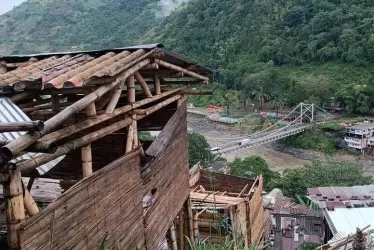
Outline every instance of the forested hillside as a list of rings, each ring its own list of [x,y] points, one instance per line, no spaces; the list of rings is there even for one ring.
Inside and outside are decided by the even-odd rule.
[[[126,46],[132,45],[139,36],[144,34],[147,30],[155,25],[155,20],[160,11],[159,0],[29,0],[0,17],[0,54],[7,53],[28,53],[48,51],[66,51],[74,49],[91,49]]]
[[[373,81],[374,73],[373,67],[374,57],[374,1],[366,0],[236,0],[234,5],[232,1],[202,0],[194,0],[166,19],[162,25],[152,31],[155,38],[178,51],[186,53],[217,71],[216,80],[224,83],[231,88],[243,90],[242,98],[262,98],[292,105],[305,100],[316,102],[332,97],[345,102],[349,112],[371,112],[373,104],[374,85]]]
[[[374,103],[374,1],[368,0],[192,0],[58,0],[29,0],[9,13],[0,17],[0,54],[7,52],[21,53],[63,50],[78,48],[87,49],[126,46],[131,44],[161,42],[169,48],[188,56],[209,67],[215,72],[213,81],[225,84],[229,88],[240,90],[242,103],[251,99],[261,99],[272,102],[276,105],[283,104],[294,105],[302,101],[318,102],[332,97],[344,102],[349,112],[364,113],[371,113]],[[160,6],[161,2],[175,3],[186,2],[165,18]]]

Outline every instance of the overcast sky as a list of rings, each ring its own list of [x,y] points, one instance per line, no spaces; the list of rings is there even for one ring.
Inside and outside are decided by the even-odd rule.
[[[0,0],[0,15],[9,11],[15,6],[20,4],[21,3],[25,1],[26,0]]]

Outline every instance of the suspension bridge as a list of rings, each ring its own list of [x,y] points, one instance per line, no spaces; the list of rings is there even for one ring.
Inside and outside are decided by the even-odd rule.
[[[301,103],[295,108],[281,120],[269,127],[263,130],[247,136],[239,137],[229,143],[220,146],[217,153],[221,155],[228,154],[245,148],[249,148],[254,147],[274,141],[290,136],[304,132],[308,128],[318,123],[322,123],[327,120],[335,119],[335,117],[323,109],[314,104]],[[296,118],[291,122],[284,127],[277,128],[279,123],[288,119],[295,116],[297,114]],[[323,111],[319,114],[315,111]]]

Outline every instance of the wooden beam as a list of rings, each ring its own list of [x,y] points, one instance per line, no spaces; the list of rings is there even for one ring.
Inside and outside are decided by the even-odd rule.
[[[28,214],[31,216],[33,216],[39,213],[39,209],[36,203],[32,197],[30,193],[27,189],[25,189],[24,196],[24,206],[27,213]]]
[[[5,205],[7,226],[7,234],[8,246],[10,250],[17,250],[21,249],[21,244],[18,230],[22,221],[24,221],[25,217],[25,212],[23,196],[22,190],[22,186],[21,171],[13,164],[14,166],[8,168],[7,170],[9,177],[8,181],[3,184],[3,189]]]
[[[183,68],[169,63],[161,60],[159,59],[155,59],[155,62],[164,67],[177,71],[181,72],[192,77],[194,77],[201,80],[208,82],[209,80],[209,78],[198,74],[189,70]]]
[[[134,138],[133,140],[134,134],[133,121],[131,118],[131,124],[128,128],[126,144],[126,148],[125,153],[129,153],[133,148],[133,146]]]
[[[95,103],[96,109],[98,111],[102,110],[109,102],[112,98],[114,91],[115,90],[112,90],[107,93]]]
[[[109,114],[112,113],[117,105],[121,95],[122,91],[124,87],[124,83],[126,82],[123,82],[121,83],[115,87],[114,92],[110,100],[106,109],[105,113]]]
[[[244,193],[246,189],[247,189],[249,185],[247,184],[246,184],[239,194],[238,197],[241,197]]]
[[[153,63],[149,64],[140,69],[141,70],[157,70],[159,69],[159,65],[156,63]]]
[[[126,105],[120,108],[116,109],[110,114],[103,114],[91,119],[84,121],[78,123],[59,130],[49,134],[41,138],[41,141],[48,142],[55,142],[65,138],[76,133],[93,126],[113,118],[126,113],[130,111],[134,108],[138,108],[168,96],[172,95],[181,90],[180,88],[165,92],[158,96],[153,96],[152,98],[148,98],[138,101],[131,105]]]
[[[112,133],[132,124],[132,119],[125,119],[121,121],[86,135],[82,137],[69,142],[63,145],[58,147],[57,151],[53,154],[43,154],[20,163],[19,163],[18,167],[25,173],[32,173],[33,170],[41,165],[42,165],[61,156],[65,155],[75,149],[80,148],[88,144],[100,139],[109,134]]]
[[[91,145],[90,143],[85,146],[81,148],[82,171],[83,178],[85,178],[89,176],[93,173],[92,158],[92,154]],[[92,102],[92,103],[88,105],[86,109],[86,113],[87,117],[96,117],[96,111],[95,102]],[[85,92],[85,95],[89,95],[89,91],[87,89]],[[116,88],[118,85],[115,87]]]
[[[180,250],[184,250],[184,217],[183,208],[182,208],[179,213],[179,248]]]
[[[28,122],[14,122],[4,123],[0,123],[0,133],[6,132],[10,132],[29,131],[42,131],[44,128],[44,123],[41,121],[32,121]]]
[[[17,102],[25,98],[31,97],[36,93],[32,91],[26,91],[18,94],[16,94],[9,98],[12,100],[12,101],[16,103]]]
[[[101,87],[94,91],[77,102],[68,107],[57,114],[47,121],[45,123],[45,128],[42,132],[38,133],[28,133],[20,137],[9,144],[7,146],[0,149],[0,157],[9,160],[14,156],[17,155],[32,144],[34,142],[43,136],[47,134],[61,124],[67,119],[74,114],[85,108],[90,104],[101,98],[104,94],[111,90],[117,85],[125,79],[137,71],[142,67],[150,63],[150,59],[145,59],[135,65],[129,69],[124,71],[117,76],[117,80],[110,84]]]
[[[136,80],[140,85],[144,93],[147,97],[152,97],[152,95],[149,89],[147,84],[139,72],[135,72],[135,74],[134,75]]]
[[[138,137],[137,120],[137,116],[136,114],[132,114],[133,124],[132,122],[133,132],[133,145],[132,149],[137,148],[139,144]]]
[[[28,152],[43,153],[54,153],[57,149],[57,145],[54,143],[39,142],[35,142],[34,144],[24,150],[24,151]],[[12,141],[1,138],[0,139],[0,147],[4,146],[10,143]]]

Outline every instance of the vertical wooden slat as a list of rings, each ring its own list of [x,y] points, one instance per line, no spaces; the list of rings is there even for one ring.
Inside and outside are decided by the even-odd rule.
[[[170,228],[170,237],[172,245],[172,250],[178,250],[177,244],[176,233],[175,226],[173,222]]]
[[[198,242],[198,235],[199,231],[198,224],[198,214],[197,212],[193,214],[193,233],[195,242]]]
[[[184,246],[184,215],[183,208],[182,208],[179,213],[179,248],[180,250],[184,250],[185,249]]]

